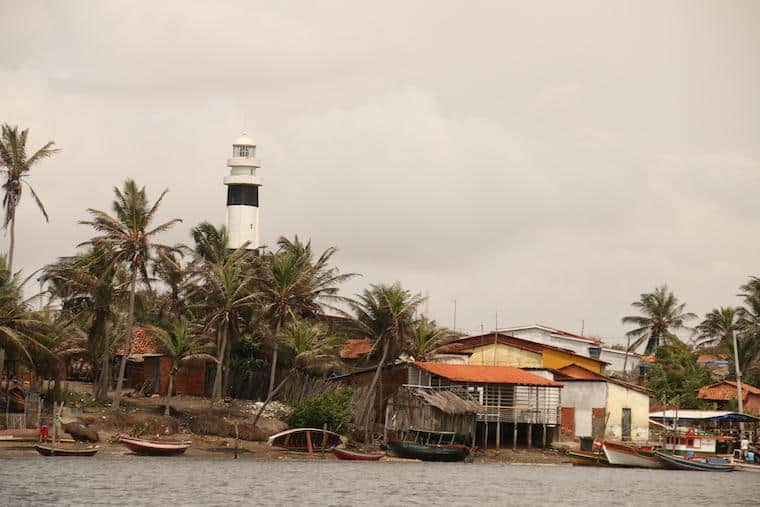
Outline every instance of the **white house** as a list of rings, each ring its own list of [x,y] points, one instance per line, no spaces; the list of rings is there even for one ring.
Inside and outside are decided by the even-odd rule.
[[[646,442],[649,437],[649,397],[651,393],[648,389],[599,374],[586,369],[578,365],[570,365],[556,371],[553,378],[564,385],[561,407],[561,419],[560,436],[565,439],[572,439],[578,437],[588,437],[639,442]]]
[[[506,334],[539,343],[567,349],[586,357],[594,357],[610,364],[605,368],[609,372],[623,372],[624,366],[626,372],[637,372],[641,355],[605,347],[601,340],[596,339],[577,334],[543,325],[534,324],[532,325],[511,327],[498,330]]]

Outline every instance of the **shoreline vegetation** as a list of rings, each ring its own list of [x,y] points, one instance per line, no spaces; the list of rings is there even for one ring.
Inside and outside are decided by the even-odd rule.
[[[144,187],[129,179],[114,188],[111,210],[83,209],[80,223],[91,234],[70,257],[60,257],[32,275],[13,270],[15,243],[32,233],[15,229],[16,209],[26,188],[47,221],[48,213],[28,182],[32,167],[58,152],[51,141],[29,156],[25,145],[28,131],[4,125],[0,139],[0,171],[4,177],[4,227],[11,229],[8,255],[0,255],[0,392],[10,399],[11,380],[22,379],[38,394],[47,380],[46,410],[69,395],[63,387],[73,379],[81,379],[92,402],[72,404],[87,408],[79,415],[103,434],[105,441],[119,433],[172,435],[178,431],[215,434],[228,439],[235,422],[255,442],[284,429],[283,425],[325,427],[372,447],[381,431],[375,408],[382,405],[382,366],[402,357],[434,361],[438,349],[463,335],[423,316],[423,295],[404,288],[399,281],[371,284],[351,297],[339,293],[342,283],[360,274],[343,272],[334,264],[335,246],[316,252],[310,241],[282,236],[269,248],[231,248],[227,228],[204,222],[191,227],[187,244],[166,245],[159,241],[165,232],[181,223],[180,217],[157,223],[169,201],[166,189],[152,201]],[[712,310],[695,328],[687,325],[696,318],[665,284],[643,294],[632,305],[638,314],[623,317],[622,323],[629,326],[627,351],[642,347],[649,358],[647,371],[622,371],[620,378],[641,384],[655,391],[654,402],[689,408],[714,408],[697,396],[698,389],[714,381],[712,373],[696,361],[700,353],[730,358],[725,378],[741,377],[750,384],[760,381],[760,278],[751,276],[739,289],[743,305]],[[165,371],[137,381],[127,377],[127,364],[133,355],[163,359]],[[348,392],[324,379],[362,369],[373,371],[369,384]],[[266,417],[267,410],[279,402],[298,407],[298,418]],[[174,392],[180,382],[197,390],[197,408]],[[370,344],[362,353],[350,358],[340,354],[348,340]],[[138,327],[152,336],[151,351],[134,354],[136,345],[147,345],[136,333]],[[503,450],[484,454],[508,461],[523,453]],[[136,418],[136,413],[167,422],[166,428],[148,428],[153,422]],[[154,397],[130,397],[126,383]],[[35,277],[45,286],[30,295]]]

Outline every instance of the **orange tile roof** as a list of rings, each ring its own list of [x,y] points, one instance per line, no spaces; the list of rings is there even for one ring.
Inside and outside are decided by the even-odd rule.
[[[697,363],[704,363],[713,361],[724,360],[728,359],[728,355],[724,354],[719,354],[715,355],[709,354],[702,354],[698,356]]]
[[[698,392],[698,398],[715,401],[728,401],[737,397],[737,382],[725,380],[724,381],[700,388]],[[760,395],[760,389],[751,385],[746,384],[742,384],[743,397],[745,398],[750,394]]]
[[[130,355],[157,354],[163,354],[161,343],[159,339],[147,328],[139,326],[135,326],[133,329],[133,333],[130,351]],[[124,345],[122,344],[117,348],[116,355],[124,355]]]
[[[467,365],[421,362],[413,362],[414,365],[431,373],[450,380],[459,382],[484,383],[513,384],[558,387],[562,387],[562,384],[528,372],[519,368],[508,366],[493,366]]]
[[[576,364],[571,364],[558,369],[557,371],[566,376],[572,379],[585,380],[601,380],[605,381],[609,378]]]
[[[369,339],[364,338],[362,339],[349,339],[345,341],[339,354],[342,359],[356,359],[371,352],[374,346],[374,341]]]

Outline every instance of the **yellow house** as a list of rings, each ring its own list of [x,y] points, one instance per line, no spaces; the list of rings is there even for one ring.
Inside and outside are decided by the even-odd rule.
[[[536,368],[559,369],[572,364],[576,364],[596,373],[603,374],[606,362],[577,354],[569,350],[549,345],[534,342],[498,333],[491,333],[474,337],[470,337],[455,341],[443,348],[441,352],[468,355],[467,364],[479,365],[513,366],[523,368]]]

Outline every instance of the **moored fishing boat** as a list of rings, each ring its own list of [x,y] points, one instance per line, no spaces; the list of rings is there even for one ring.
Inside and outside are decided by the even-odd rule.
[[[664,468],[675,470],[702,471],[729,472],[736,470],[735,466],[725,459],[711,456],[687,458],[682,456],[661,451],[654,451],[654,455],[662,464]]]
[[[452,432],[440,432],[410,429],[402,434],[401,438],[389,438],[387,444],[388,455],[394,457],[416,459],[424,461],[464,461],[470,454],[471,448],[464,444],[455,442],[457,435]]]
[[[569,458],[572,465],[577,466],[596,466],[607,467],[612,466],[603,451],[568,450],[567,455]]]
[[[63,447],[55,445],[38,444],[32,445],[38,453],[44,456],[57,456],[80,457],[88,457],[93,456],[98,452],[99,448],[98,446],[79,447]]]
[[[602,447],[607,458],[610,464],[616,466],[620,466],[646,468],[663,468],[662,464],[654,455],[653,451],[636,447],[632,445],[628,445],[609,441],[604,441]]]
[[[182,454],[191,446],[192,441],[164,441],[143,439],[125,436],[121,436],[120,441],[126,448],[139,455],[162,456],[170,456]]]
[[[335,457],[341,460],[358,461],[377,461],[385,456],[385,452],[375,453],[362,453],[342,448],[333,447],[332,452]]]
[[[342,444],[342,437],[336,433],[326,430],[315,428],[294,428],[271,436],[268,440],[269,445],[292,451],[308,452],[315,451],[328,451],[332,448]]]

